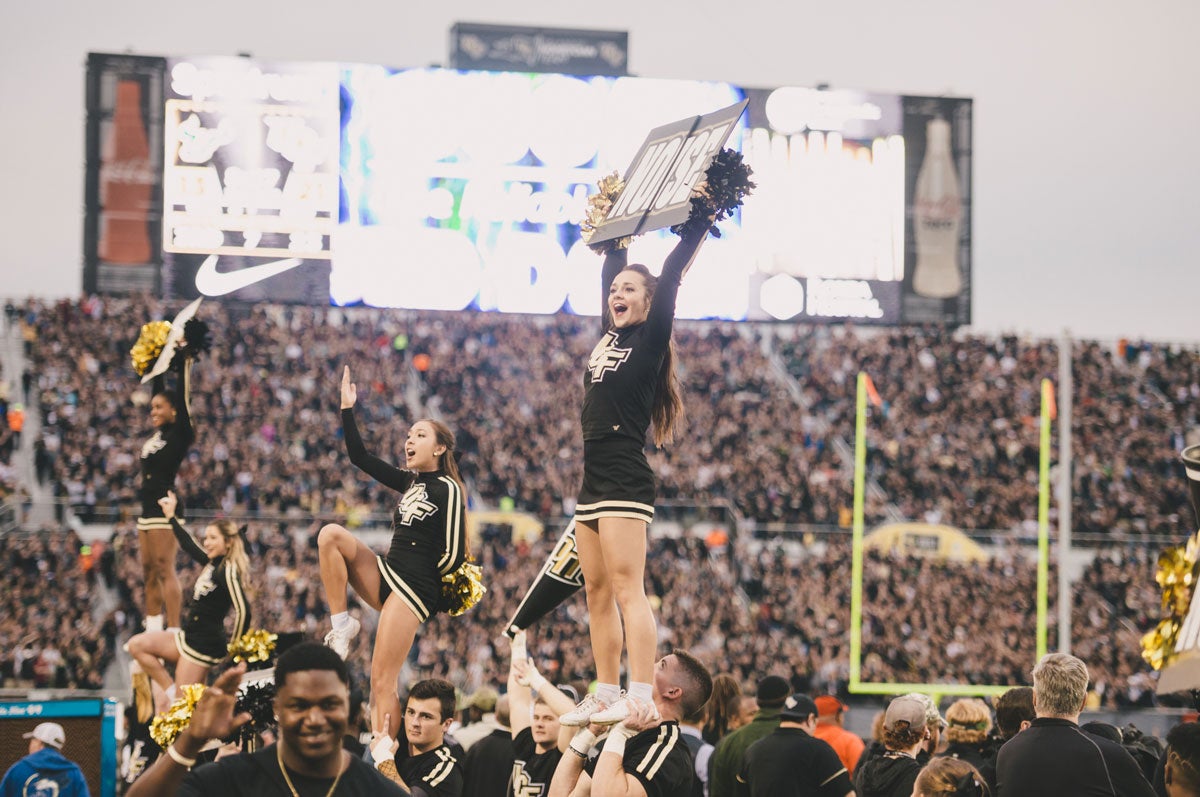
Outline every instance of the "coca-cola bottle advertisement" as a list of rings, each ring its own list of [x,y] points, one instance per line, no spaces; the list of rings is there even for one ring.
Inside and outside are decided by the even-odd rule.
[[[912,323],[966,324],[971,322],[971,178],[972,102],[968,99],[904,97],[905,183],[907,218],[902,310],[904,321]]]

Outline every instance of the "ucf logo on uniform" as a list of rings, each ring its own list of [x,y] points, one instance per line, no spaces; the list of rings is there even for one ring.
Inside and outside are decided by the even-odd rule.
[[[167,441],[163,438],[160,432],[156,432],[153,436],[144,443],[141,453],[141,458],[145,459],[150,456],[159,451],[165,446]]]
[[[588,366],[590,370],[592,382],[601,382],[607,373],[615,370],[629,358],[632,348],[622,348],[616,347],[617,333],[610,330],[597,344],[589,357]]]
[[[214,571],[211,564],[205,566],[198,578],[194,586],[193,599],[198,600],[212,592],[216,587],[213,577]]]
[[[515,797],[541,797],[545,790],[545,784],[537,783],[532,783],[529,773],[524,770],[523,761],[517,760],[514,764],[512,778],[512,792]]]
[[[428,500],[428,496],[425,484],[420,482],[415,482],[404,494],[399,504],[399,509],[401,516],[401,524],[411,527],[413,520],[423,520],[437,512],[437,506]]]

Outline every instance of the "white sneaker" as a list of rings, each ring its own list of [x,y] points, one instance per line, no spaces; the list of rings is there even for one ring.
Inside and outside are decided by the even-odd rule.
[[[604,708],[604,704],[593,694],[588,694],[575,708],[559,717],[559,723],[564,726],[573,727],[586,726],[594,715]]]
[[[340,629],[331,630],[324,638],[324,644],[336,652],[341,658],[346,659],[348,655],[351,641],[356,637],[362,627],[357,619],[350,617],[345,625]]]
[[[590,722],[600,725],[609,725],[621,723],[629,716],[630,710],[629,697],[623,692],[621,698],[611,706],[601,711],[594,713],[590,718]],[[657,709],[655,708],[654,714],[657,715]]]

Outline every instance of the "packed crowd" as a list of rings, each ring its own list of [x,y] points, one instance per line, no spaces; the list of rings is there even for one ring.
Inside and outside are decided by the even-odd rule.
[[[903,517],[971,529],[1031,531],[1036,528],[1041,380],[1058,381],[1057,346],[1052,342],[949,334],[946,330],[910,328],[863,334],[848,328],[811,328],[793,331],[778,347],[788,369],[803,388],[809,407],[830,424],[833,436],[853,440],[856,374],[863,370],[871,376],[878,394],[868,426],[868,470]],[[1075,533],[1106,534],[1116,532],[1181,538],[1194,531],[1183,472],[1177,458],[1189,431],[1200,425],[1200,350],[1147,344],[1110,348],[1095,342],[1077,342],[1073,351],[1073,522]],[[1057,428],[1052,426],[1052,445],[1057,453]]]
[[[458,432],[462,466],[475,507],[510,503],[550,521],[570,512],[578,478],[578,364],[594,341],[594,320],[212,304],[203,310],[217,343],[196,367],[192,403],[199,439],[178,477],[187,507],[274,519],[251,524],[252,556],[263,556],[254,615],[282,629],[316,634],[327,618],[316,568],[315,532],[326,519],[347,519],[352,528],[387,505],[386,491],[347,465],[334,412],[339,365],[354,363],[362,428],[372,451],[399,451],[406,421],[431,410]],[[664,499],[731,502],[761,530],[798,523],[840,524],[850,503],[848,473],[833,441],[852,439],[854,378],[860,368],[873,374],[880,396],[871,426],[869,466],[882,491],[868,503],[868,522],[882,520],[888,502],[904,516],[977,528],[1028,529],[1035,505],[1039,380],[1057,371],[1055,347],[1008,338],[981,339],[926,329],[857,334],[853,329],[788,329],[684,322],[675,333],[687,416],[677,443],[650,453]],[[86,517],[121,517],[112,576],[122,593],[125,633],[136,627],[141,586],[130,525],[137,463],[129,439],[144,429],[149,394],[132,375],[127,354],[141,324],[165,310],[151,299],[92,299],[29,306],[32,389],[43,417],[38,471]],[[745,555],[733,571],[695,545],[655,552],[672,564],[650,573],[664,638],[700,650],[716,668],[746,681],[772,667],[806,673],[830,692],[846,677],[848,612],[844,551],[834,545],[799,560],[772,553]],[[1192,518],[1175,452],[1196,420],[1200,367],[1196,352],[1141,346],[1114,353],[1092,343],[1077,349],[1076,384],[1077,524],[1095,531],[1097,507],[1111,507],[1103,521],[1118,530],[1183,536]],[[1016,683],[1031,657],[1033,566],[1019,557],[961,569],[920,561],[870,560],[864,636],[864,678]],[[1089,569],[1074,598],[1075,645],[1088,652],[1106,703],[1142,702],[1149,693],[1135,641],[1158,614],[1150,560],[1136,553]],[[413,673],[451,672],[463,683],[495,681],[493,639],[535,574],[545,552],[539,543],[530,549],[490,546],[481,551],[492,595],[467,622],[434,620],[413,654]],[[578,626],[584,602],[576,598],[546,624],[539,642],[565,670],[587,659]],[[956,596],[986,589],[1003,609],[983,637],[972,631],[973,617],[947,627]],[[1134,587],[1116,596],[1107,569],[1116,568]],[[985,640],[994,652],[985,670],[970,665]],[[773,364],[781,360],[801,394],[797,400]],[[362,669],[369,646],[361,636],[356,653]],[[936,628],[911,639],[908,628]]]
[[[659,619],[661,647],[686,647],[712,668],[747,686],[763,674],[778,674],[813,692],[843,693],[849,676],[849,549],[844,543],[829,543],[797,555],[769,543],[754,552],[739,542],[730,556],[712,556],[700,539],[656,539],[646,583]],[[870,553],[864,561],[862,679],[880,682],[1021,684],[1034,657],[1036,567],[1022,555],[995,558],[983,563],[948,563],[913,557]],[[1100,555],[1075,584],[1072,620],[1073,648],[1087,663],[1095,678],[1091,704],[1108,708],[1152,705],[1154,682],[1140,656],[1139,636],[1158,621],[1152,557],[1134,550],[1120,559]],[[459,618],[438,614],[422,628],[404,678],[443,677],[470,691],[484,685],[500,688],[505,679],[501,634],[554,542],[552,528],[545,539],[530,543],[490,538],[478,551],[489,593],[478,606]],[[254,573],[249,586],[256,626],[318,638],[327,630],[328,618],[317,565],[316,526],[251,522],[246,535]],[[551,677],[568,683],[591,678],[585,604],[581,592],[534,626],[529,647]],[[142,578],[132,525],[115,534],[100,568],[121,598],[112,620],[123,639],[141,628]],[[367,682],[375,613],[354,608],[366,631],[355,639],[348,660],[360,683]],[[962,595],[988,595],[964,611]],[[197,569],[180,569],[185,588],[194,581]],[[1055,574],[1051,572],[1050,615],[1055,618]],[[1052,647],[1058,631],[1052,618],[1048,634]]]
[[[7,687],[70,688],[99,688],[102,684],[105,671],[112,660],[121,620],[118,612],[99,620],[92,613],[96,563],[89,557],[81,555],[80,539],[72,532],[41,532],[37,534],[0,534],[0,557],[5,573],[5,588],[0,593],[0,685]]]
[[[757,525],[844,524],[851,503],[849,467],[834,442],[853,440],[855,373],[870,373],[880,395],[868,428],[868,473],[881,490],[868,492],[868,523],[896,516],[983,530],[1031,531],[1036,518],[1040,380],[1057,376],[1056,345],[1007,337],[971,337],[922,328],[863,334],[850,328],[763,329],[747,325],[680,322],[675,336],[687,418],[675,444],[650,453],[664,500],[729,501]],[[578,480],[578,363],[595,341],[594,319],[300,308],[260,305],[250,308],[214,304],[203,311],[218,343],[195,371],[193,405],[200,439],[181,476],[190,480],[190,505],[294,516],[378,510],[382,489],[346,468],[333,411],[339,365],[351,362],[364,391],[360,417],[374,451],[396,450],[404,422],[428,410],[444,417],[460,436],[461,466],[481,504],[508,503],[548,519],[570,513]],[[1094,342],[1075,348],[1075,481],[1073,514],[1077,533],[1128,532],[1180,538],[1191,528],[1185,484],[1175,457],[1188,431],[1200,423],[1200,353],[1148,344],[1115,352]],[[147,392],[137,387],[127,356],[140,325],[165,309],[147,299],[89,299],[28,308],[37,328],[31,367],[44,426],[38,445],[39,471],[85,516],[128,508],[136,463],[124,437],[145,427]],[[780,356],[801,394],[798,403],[771,364],[772,351]]]

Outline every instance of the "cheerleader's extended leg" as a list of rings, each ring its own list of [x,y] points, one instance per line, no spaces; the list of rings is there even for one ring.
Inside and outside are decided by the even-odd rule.
[[[360,627],[358,620],[348,615],[347,583],[353,587],[361,600],[377,610],[383,607],[379,599],[380,579],[375,556],[368,547],[340,525],[328,524],[319,531],[318,540],[320,573],[331,617],[331,629],[324,642],[344,658],[348,656],[352,640],[358,634]]]
[[[619,685],[620,661],[623,644],[622,622],[609,573],[606,566],[597,529],[598,520],[586,521],[577,521],[576,547],[584,579],[584,585],[589,617],[589,630],[598,683]]]
[[[175,642],[175,633],[165,631],[151,631],[137,634],[130,639],[126,647],[152,681],[164,690],[168,690],[174,681],[163,662],[174,663],[178,661],[179,655]]]

